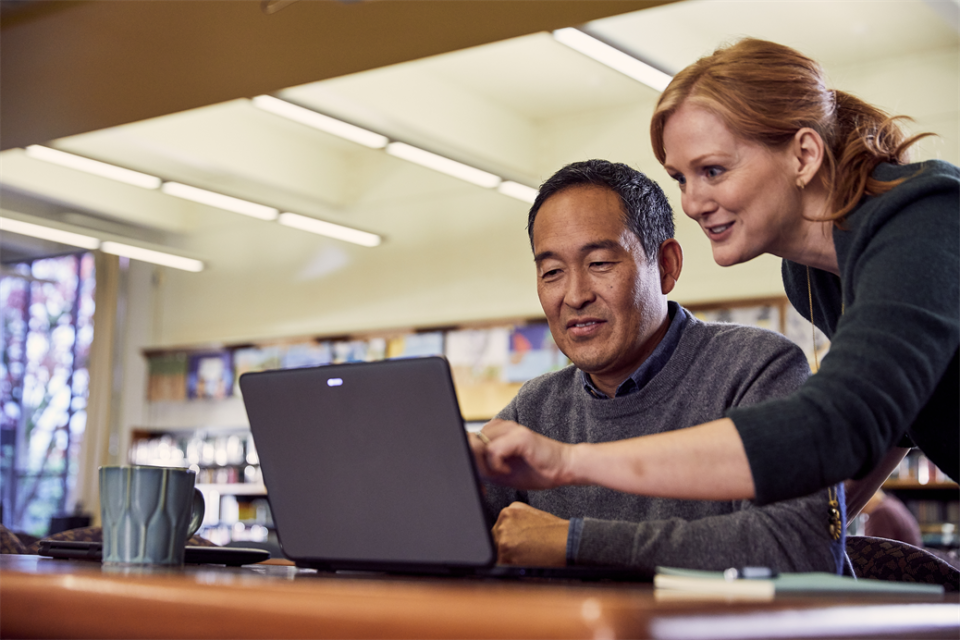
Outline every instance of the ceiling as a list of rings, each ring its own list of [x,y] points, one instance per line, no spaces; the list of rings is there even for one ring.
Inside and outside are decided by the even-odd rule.
[[[565,163],[597,155],[628,162],[665,181],[652,158],[644,130],[658,93],[556,42],[546,31],[274,91],[274,95],[534,187]],[[391,244],[395,257],[461,239],[521,234],[528,204],[263,112],[243,98],[49,141],[50,146],[157,176],[383,235],[385,244],[372,249],[343,245],[357,265]],[[700,0],[674,3],[589,22],[583,29],[672,73],[723,43],[744,35],[763,36],[795,47],[824,63],[834,87],[876,87],[877,69],[893,69],[914,86],[891,86],[886,94],[865,97],[892,111],[907,113],[942,136],[934,152],[957,163],[958,115],[956,80],[960,37],[957,26],[958,4],[952,1],[763,2]],[[301,232],[28,158],[20,148],[0,152],[0,205],[8,216],[49,220],[71,230],[91,230],[205,260],[209,269],[237,277],[268,262],[287,265],[290,276],[325,267],[296,262],[289,245],[304,242]],[[5,232],[0,248],[3,262],[57,248]],[[629,116],[630,127],[602,126]],[[297,3],[282,10],[295,18]]]

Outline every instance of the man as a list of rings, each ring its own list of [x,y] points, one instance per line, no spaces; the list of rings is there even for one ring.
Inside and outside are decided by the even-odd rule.
[[[676,303],[666,301],[682,269],[682,250],[674,238],[673,214],[661,189],[641,173],[621,164],[593,160],[565,166],[543,185],[529,215],[528,228],[536,263],[538,294],[556,344],[574,364],[561,371],[543,375],[525,384],[512,402],[471,441],[482,471],[485,467],[484,440],[513,421],[549,437],[567,442],[604,442],[688,427],[722,416],[728,407],[755,403],[793,391],[810,373],[802,351],[777,333],[756,328],[700,322]],[[489,484],[486,500],[501,563],[536,565],[590,564],[625,565],[652,572],[657,565],[719,570],[735,566],[764,565],[783,571],[842,571],[842,514],[833,526],[841,539],[833,540],[830,529],[831,503],[827,492],[759,508],[748,501],[718,502],[661,499],[622,493],[595,486],[568,486],[542,491],[520,491]]]

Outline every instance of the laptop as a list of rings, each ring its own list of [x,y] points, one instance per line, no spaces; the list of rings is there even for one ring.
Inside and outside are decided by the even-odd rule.
[[[598,567],[568,567],[562,568],[495,566],[496,552],[482,500],[482,488],[472,455],[447,361],[440,356],[245,373],[239,381],[281,549],[296,565],[324,571],[551,578],[648,581],[653,577],[631,569]]]

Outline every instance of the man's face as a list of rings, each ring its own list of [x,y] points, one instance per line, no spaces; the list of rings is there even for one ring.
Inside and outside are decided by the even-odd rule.
[[[589,185],[568,188],[549,198],[537,213],[533,229],[533,245],[538,278],[538,294],[553,336],[560,349],[603,390],[614,389],[640,365],[658,344],[666,325],[666,299],[661,290],[660,275],[656,259],[648,260],[637,236],[625,226],[621,202],[611,189]]]

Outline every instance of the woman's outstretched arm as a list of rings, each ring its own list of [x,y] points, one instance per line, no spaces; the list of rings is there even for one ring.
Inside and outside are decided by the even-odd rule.
[[[566,485],[594,484],[625,492],[668,498],[715,500],[753,499],[755,493],[754,482],[743,446],[733,422],[725,418],[691,428],[607,443],[569,445],[541,436],[514,422],[495,420],[486,425],[482,431],[491,441],[484,447],[475,449],[479,468],[490,480],[522,489],[543,489]]]

